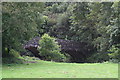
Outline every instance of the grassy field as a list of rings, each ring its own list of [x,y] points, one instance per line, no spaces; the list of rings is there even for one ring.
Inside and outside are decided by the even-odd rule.
[[[41,60],[35,63],[23,64],[4,64],[2,68],[3,72],[2,73],[2,77],[5,78],[118,78],[118,64],[108,63],[96,63],[92,64],[86,63],[82,64],[74,63],[56,63],[54,62],[42,61]]]

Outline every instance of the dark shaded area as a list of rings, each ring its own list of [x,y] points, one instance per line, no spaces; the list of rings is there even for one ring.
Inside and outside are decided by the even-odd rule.
[[[94,49],[93,46],[91,46],[84,42],[78,42],[70,40],[57,39],[56,41],[57,41],[60,46],[61,44],[61,52],[65,52],[65,53],[70,55],[71,56],[71,60],[69,61],[74,62],[87,62],[87,60],[86,59],[90,56],[92,55]],[[35,57],[37,57],[41,59],[45,59],[43,57],[39,55],[39,51],[37,49],[38,46],[40,46],[39,43],[40,37],[36,37],[26,43],[24,46],[25,49],[31,51]]]

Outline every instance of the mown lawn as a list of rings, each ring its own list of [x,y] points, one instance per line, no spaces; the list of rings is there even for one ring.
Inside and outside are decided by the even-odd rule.
[[[41,61],[41,60],[36,63],[22,64],[4,64],[2,68],[3,72],[2,73],[2,77],[5,78],[118,78],[118,64],[108,63],[85,63],[81,64],[77,63],[54,63],[56,62]]]

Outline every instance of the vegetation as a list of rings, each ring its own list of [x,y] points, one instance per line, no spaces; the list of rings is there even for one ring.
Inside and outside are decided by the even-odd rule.
[[[39,48],[40,54],[40,55],[46,59],[43,60],[47,60],[58,61],[64,61],[65,60],[65,56],[62,54],[61,54],[60,50],[61,52],[60,47],[56,41],[55,42],[55,38],[50,37],[48,34],[44,34],[41,38],[39,42],[40,46]]]
[[[120,62],[120,25],[120,13],[120,3],[119,1],[117,2],[43,2],[3,2],[2,5],[2,41],[3,73],[3,77],[8,78],[29,78],[27,77],[36,78],[58,78],[62,77],[67,78],[117,78],[118,76],[118,64],[115,64]],[[76,55],[71,55],[74,56],[74,60],[70,59],[71,61],[68,62],[76,62],[74,63],[66,63],[68,58],[66,57],[72,58],[68,54],[61,51],[61,48],[56,41],[56,39],[61,39],[64,41],[69,41],[82,42],[88,45],[84,46],[77,46],[78,48],[82,47],[86,48],[92,45],[94,49],[89,52],[93,54],[89,54],[87,58],[86,55],[90,53],[86,51],[86,52],[79,51],[81,53],[85,53],[85,58],[81,57],[79,58],[76,53]],[[30,50],[29,52],[25,50],[23,46],[30,40],[35,38],[33,37],[40,37],[41,39],[39,42],[39,48],[37,47],[33,48],[39,50],[39,54],[35,54],[38,56],[39,55],[43,57],[45,61],[43,61],[37,58],[32,58],[29,62],[29,58],[33,57],[34,56],[30,54]],[[76,61],[80,62],[79,59],[82,63],[77,64]],[[73,52],[71,51],[73,53],[77,52],[77,48]],[[29,57],[26,57],[27,53],[28,55],[29,53]],[[58,62],[65,62],[63,63],[56,63]],[[85,62],[89,62],[90,63],[85,63]],[[89,48],[86,49],[89,50]],[[113,62],[115,63],[110,63]]]
[[[20,52],[24,51],[22,47],[22,45],[25,41],[31,39],[29,38],[33,38],[36,34],[37,26],[36,21],[37,19],[41,20],[40,17],[36,17],[41,15],[39,14],[42,10],[43,5],[41,4],[43,3],[21,3],[23,2],[18,3],[6,2],[7,3],[2,3],[2,17],[3,15],[2,20],[2,24],[3,22],[2,26],[3,26],[2,30],[2,34],[3,40],[2,39],[3,43],[2,41],[3,47],[2,49],[3,53],[3,58],[4,56],[4,55],[9,54],[11,49],[13,49]],[[6,54],[5,49],[7,48],[8,52]]]
[[[95,49],[93,56],[98,54],[102,56],[102,59],[105,52],[107,54],[105,55],[110,55],[108,51],[111,51],[112,45],[117,45],[119,46],[115,47],[119,49],[120,46],[117,44],[120,44],[119,39],[120,37],[119,32],[120,34],[119,19],[120,15],[119,14],[119,7],[120,2],[95,2],[91,3],[87,2],[71,3],[68,2],[64,3],[60,2],[56,2],[42,3],[43,2],[37,3],[33,3],[35,2],[29,3],[30,2],[22,3],[23,2],[17,3],[12,2],[10,2],[12,3],[6,2],[2,3],[2,12],[3,16],[2,20],[3,24],[2,23],[3,28],[2,32],[3,36],[3,57],[6,57],[6,55],[10,54],[11,49],[12,49],[21,53],[26,51],[22,48],[22,45],[27,41],[31,39],[36,36],[40,36],[40,37],[45,33],[49,34],[50,36],[55,37],[59,39],[71,40],[85,42],[89,44],[90,45],[94,45]],[[103,62],[104,60],[102,61],[96,61],[94,60],[90,62]],[[114,58],[110,56],[110,59]],[[7,48],[7,52],[5,51]],[[108,60],[106,58],[105,61]],[[55,43],[51,44],[54,45],[54,44]],[[58,50],[57,53],[59,53]]]
[[[115,62],[120,62],[120,49],[116,46],[113,45],[108,51],[112,52],[108,54],[112,60],[117,61]]]

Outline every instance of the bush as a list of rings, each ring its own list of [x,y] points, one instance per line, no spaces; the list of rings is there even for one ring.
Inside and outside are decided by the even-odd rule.
[[[110,59],[109,62],[115,63],[119,63],[120,62],[116,59]]]
[[[60,46],[61,45],[57,45],[59,44],[55,41],[55,38],[51,37],[47,34],[44,34],[41,38],[39,42],[40,45],[39,49],[40,53],[40,55],[44,57],[44,60],[48,60],[57,61],[64,61],[65,60],[65,56],[59,52],[61,51]]]
[[[114,60],[118,60],[120,63],[120,49],[114,45],[107,51],[112,52],[108,54],[110,57],[110,59]]]
[[[11,49],[9,53],[9,57],[17,57],[15,58],[19,57],[20,57],[20,56],[19,52],[18,52],[13,49]]]
[[[3,58],[14,57],[19,57],[20,56],[19,52],[15,51],[17,50],[11,49],[9,50],[8,48],[4,48],[2,55]]]
[[[96,63],[101,62],[99,63],[104,62],[109,60],[109,58],[108,54],[104,53],[96,53],[94,54],[86,60],[89,62],[93,62]]]
[[[5,57],[7,58],[2,58],[2,63],[5,64],[12,64],[10,63],[22,64],[23,62],[23,60],[15,57],[10,58],[9,56],[9,58]]]

